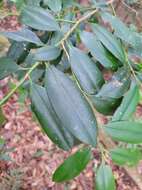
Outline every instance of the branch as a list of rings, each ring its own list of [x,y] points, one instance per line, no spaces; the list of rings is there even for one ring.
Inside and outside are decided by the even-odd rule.
[[[34,69],[40,64],[38,61],[37,63],[33,65],[25,75],[13,89],[0,101],[0,106],[1,106],[13,95],[16,91],[25,81],[29,76]]]
[[[93,10],[92,12],[90,12],[81,18],[77,21],[75,23],[72,27],[65,35],[57,45],[56,43],[56,46],[61,45],[62,45],[62,46],[65,51],[64,43],[72,33],[78,26],[78,25],[89,18],[97,12],[97,9]],[[32,71],[40,64],[38,63],[37,63],[32,66],[24,77],[25,78],[22,78],[16,86],[16,87],[11,90],[0,102],[0,106],[2,106],[16,91],[25,81],[29,76]]]
[[[64,22],[73,24],[77,23],[75,21],[63,19],[56,19],[56,21],[60,22]]]
[[[61,40],[61,41],[58,42],[57,46],[63,44],[74,31],[78,26],[78,25],[89,18],[93,15],[99,10],[96,9],[94,10],[91,12],[90,12],[84,16],[82,17],[77,21],[76,22],[72,27],[65,35]]]
[[[130,167],[132,168],[125,166],[123,167],[126,172],[128,175],[137,186],[138,186],[139,190],[142,190],[142,179],[138,172],[136,167]],[[116,146],[115,142],[111,141],[113,140],[107,136],[106,135],[103,130],[100,130],[99,139],[100,137],[101,142],[103,142],[103,143],[108,150],[111,149],[115,148]]]

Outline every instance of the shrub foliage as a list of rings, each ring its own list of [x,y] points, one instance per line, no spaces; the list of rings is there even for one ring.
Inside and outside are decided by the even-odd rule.
[[[142,35],[132,28],[123,23],[116,15],[111,3],[92,0],[89,6],[85,7],[73,0],[68,1],[64,0],[19,0],[13,0],[17,7],[20,22],[22,26],[20,30],[13,32],[6,31],[0,33],[0,35],[5,36],[11,44],[5,57],[0,57],[0,78],[1,80],[10,75],[18,79],[18,83],[0,102],[1,107],[18,89],[21,96],[26,93],[31,100],[31,107],[39,122],[43,130],[54,143],[60,148],[67,151],[77,145],[78,151],[66,159],[54,173],[53,178],[54,182],[62,182],[76,177],[86,166],[93,158],[91,150],[96,147],[100,150],[102,162],[99,168],[95,169],[96,175],[96,190],[112,190],[116,189],[115,182],[111,168],[107,162],[108,156],[119,165],[135,165],[142,157],[140,144],[142,143],[142,125],[141,121],[136,121],[133,115],[140,100],[140,91],[142,76],[142,66],[140,62],[142,57]],[[109,150],[100,142],[99,136],[100,130],[104,130],[107,138],[111,138],[118,142],[116,148]],[[96,110],[104,115],[109,116],[109,122],[104,126],[98,126],[96,118]],[[112,74],[111,79],[107,81],[103,74],[109,71]],[[84,45],[81,51],[80,44]],[[90,32],[86,31],[87,26]]]

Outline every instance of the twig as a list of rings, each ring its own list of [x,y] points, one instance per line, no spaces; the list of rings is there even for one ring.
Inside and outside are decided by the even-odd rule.
[[[121,1],[123,5],[129,9],[130,11],[134,12],[137,17],[138,13],[135,9],[134,9],[131,7],[126,3],[122,0],[123,1]]]
[[[69,56],[64,45],[64,43],[72,33],[77,28],[79,24],[89,18],[97,12],[97,9],[96,9],[94,10],[91,12],[90,12],[81,18],[77,21],[75,23],[72,27],[65,35],[58,44],[55,45],[57,46],[62,45],[63,48],[69,60]],[[37,63],[32,66],[24,77],[25,78],[22,78],[16,86],[16,87],[11,90],[0,102],[0,106],[2,106],[16,91],[24,82],[30,74],[39,64],[40,63]]]
[[[25,81],[29,76],[34,69],[41,63],[38,62],[32,66],[26,74],[19,82],[5,97],[0,101],[0,106],[1,106],[13,95],[16,91]]]
[[[116,16],[116,12],[114,7],[112,3],[111,2],[110,7],[114,16]]]
[[[137,168],[135,167],[132,168],[124,166],[125,167],[123,167],[126,172],[130,177],[134,183],[138,186],[139,190],[142,190],[142,179],[138,173]],[[107,136],[106,138],[106,135],[103,130],[102,132],[101,130],[100,134],[100,138],[103,143],[108,150],[111,149],[115,148],[116,146],[116,144]]]
[[[61,40],[61,42],[60,40],[57,44],[57,46],[60,45],[65,42],[68,38],[74,31],[78,26],[78,25],[89,18],[93,15],[99,10],[96,9],[94,10],[91,12],[90,12],[84,16],[82,17],[77,21],[76,22],[72,27],[65,35]]]
[[[141,82],[135,73],[135,72],[132,67],[130,63],[128,61],[128,64],[133,75],[139,85],[141,86],[142,84]]]
[[[136,81],[141,87],[142,83],[141,82],[135,73],[135,70],[134,72],[133,68],[130,63],[128,57],[128,56],[125,52],[125,56],[126,62],[130,69],[133,75],[136,80]]]
[[[61,43],[63,44],[61,44],[64,51],[66,55],[68,60],[70,59],[70,57],[66,48],[63,42]]]
[[[77,23],[75,21],[63,19],[56,19],[56,21],[60,22],[64,22],[73,24]]]

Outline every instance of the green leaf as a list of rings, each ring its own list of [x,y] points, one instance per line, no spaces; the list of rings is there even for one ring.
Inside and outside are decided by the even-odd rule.
[[[117,64],[118,60],[109,52],[95,36],[93,33],[87,32],[85,31],[81,33],[81,39],[82,41],[91,53],[95,58],[97,60],[106,68],[116,68],[117,66]]]
[[[122,102],[119,108],[118,108],[113,116],[112,121],[127,120],[130,118],[131,118],[132,114],[135,112],[137,104],[138,104],[139,100],[139,86],[138,88],[137,84],[133,83],[132,84],[130,89],[124,97]]]
[[[96,124],[97,125],[95,117],[91,108],[89,104],[85,98],[77,87],[72,80],[63,73],[55,68],[54,66],[50,66],[47,70],[46,75],[45,86],[50,100],[59,118],[63,123],[67,130],[68,130],[77,138],[81,141],[85,143],[90,144],[93,146],[96,146],[97,128]]]
[[[113,174],[111,169],[110,166],[102,164],[101,165],[97,171],[95,184],[96,190],[116,190],[115,182]]]
[[[105,115],[112,115],[118,106],[120,105],[121,99],[116,98],[102,97],[97,95],[93,95],[91,96],[90,97],[92,102],[96,110],[101,113]]]
[[[14,61],[10,59],[5,57],[1,57],[0,60],[0,80],[15,72],[19,69],[19,67]]]
[[[110,23],[114,30],[114,34],[122,40],[127,43],[131,45],[132,47],[137,48],[142,48],[142,36],[136,32],[133,31],[124,24],[119,18],[108,13],[102,13],[101,15],[103,19],[104,20]]]
[[[35,52],[35,57],[34,55],[35,60],[42,61],[50,61],[55,60],[58,56],[59,58],[59,56],[61,52],[59,48],[50,46],[46,46],[48,47],[37,48],[39,49]]]
[[[27,42],[20,42],[12,41],[11,45],[7,53],[7,57],[14,61],[18,63],[23,63],[25,59],[29,52],[29,47],[28,49],[29,43]]]
[[[109,135],[115,140],[124,142],[133,144],[137,144],[142,143],[142,123],[135,122],[131,121],[121,121],[117,122],[112,122],[108,124],[105,127],[104,125],[104,129],[108,135]]]
[[[115,98],[119,98],[123,96],[127,91],[129,88],[131,80],[130,82],[130,75],[131,77],[129,70],[128,70],[123,67],[121,68],[114,74],[112,78],[108,83],[104,84],[99,93],[98,94],[99,97],[104,97]]]
[[[35,114],[41,125],[41,126],[50,139],[61,148],[65,150],[69,150],[74,144],[74,140],[75,138],[69,133],[67,129],[65,129],[63,124],[56,114],[56,110],[54,109],[50,100],[46,92],[45,88],[35,84],[32,84],[31,89],[31,95],[32,105],[32,109]]]
[[[50,9],[56,13],[61,11],[62,7],[62,1],[60,0],[53,0],[55,1],[51,0],[44,0],[44,4],[48,5]]]
[[[112,115],[116,109],[120,104],[122,96],[125,94],[128,89],[130,85],[130,74],[129,70],[126,69],[122,67],[113,75],[111,80],[102,86],[102,87],[98,94],[91,96],[90,95],[91,100],[93,103],[96,110],[105,115]]]
[[[83,170],[84,170],[86,166],[91,159],[91,152],[89,148],[85,148],[81,149],[74,154],[67,158],[57,169],[54,173],[53,177],[53,181],[58,182],[62,182],[73,179],[75,177],[79,175],[82,171]]]
[[[21,30],[13,32],[9,32],[5,31],[6,32],[0,32],[0,35],[3,35],[8,38],[19,42],[25,41],[26,42],[31,42],[38,45],[43,45],[43,44],[40,40],[35,33],[28,29],[24,28],[21,29]]]
[[[21,15],[20,19],[22,23],[35,29],[40,30],[51,31],[55,31],[59,30],[59,27],[56,21],[53,16],[49,13],[49,11],[44,9],[37,6],[28,6],[24,7],[21,13]]]
[[[31,5],[32,6],[37,5],[35,6],[40,6],[40,4],[41,0],[25,0],[27,5]]]
[[[140,150],[136,148],[114,148],[116,149],[112,149],[110,152],[111,159],[117,164],[120,165],[125,165],[127,164],[129,166],[133,166],[137,164],[138,164],[139,160],[142,159],[142,154]]]
[[[40,4],[41,0],[10,0],[10,1],[15,3],[17,9],[21,9],[23,6],[28,5],[34,6],[37,5],[35,6],[40,6]]]
[[[0,126],[4,124],[6,120],[1,108],[0,109]]]
[[[93,61],[82,51],[74,47],[70,49],[70,54],[71,66],[72,70],[74,73],[83,90],[88,93],[90,94],[94,94],[98,92],[103,84],[104,82],[103,76],[102,75],[100,71]]]
[[[124,50],[120,41],[115,38],[115,36],[110,32],[103,27],[97,24],[92,24],[92,29],[94,33],[95,33],[97,37],[108,50],[117,58],[123,63],[127,62],[126,61]]]

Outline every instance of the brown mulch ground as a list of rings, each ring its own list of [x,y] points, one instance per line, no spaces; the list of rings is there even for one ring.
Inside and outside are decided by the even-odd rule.
[[[20,27],[19,20],[18,22],[18,17],[14,15],[16,12],[16,8],[14,6],[10,7],[9,8],[6,2],[0,10],[0,31],[11,31],[18,30]],[[13,16],[7,16],[8,12],[9,13],[13,14]]]

